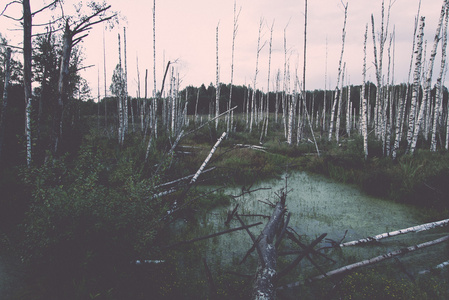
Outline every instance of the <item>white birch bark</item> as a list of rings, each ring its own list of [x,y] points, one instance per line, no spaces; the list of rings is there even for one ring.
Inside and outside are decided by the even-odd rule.
[[[157,137],[157,91],[156,70],[156,28],[156,0],[154,0],[153,3],[153,78],[153,100],[152,111],[151,113],[153,117],[152,116],[153,123],[152,125],[155,137]]]
[[[397,152],[399,148],[399,144],[402,138],[405,115],[405,105],[408,98],[409,92],[409,85],[411,73],[413,65],[413,61],[415,50],[415,46],[416,34],[418,27],[418,23],[420,10],[421,0],[419,2],[418,11],[417,15],[415,19],[414,31],[413,35],[412,50],[408,75],[406,87],[405,96],[401,97],[399,109],[398,118],[396,122],[395,136],[395,140],[394,145],[392,151],[392,158],[396,160]]]
[[[241,10],[241,6],[237,15],[236,8],[236,1],[234,1],[234,15],[233,30],[231,58],[231,71],[230,88],[228,105],[227,109],[229,110],[231,108],[232,102],[233,79],[234,69],[234,57],[235,41],[238,29],[238,20]],[[231,118],[227,114],[227,132],[230,132],[230,127],[232,126],[232,122]]]
[[[106,102],[107,94],[107,82],[106,61],[105,40],[104,27],[103,30],[103,58],[104,58],[103,62],[104,66],[103,65],[104,77],[104,98],[105,98],[104,102],[104,106],[105,122],[104,121],[105,127],[106,132],[107,130],[107,100]]]
[[[407,141],[409,146],[411,146],[413,137],[415,121],[415,113],[418,100],[420,86],[419,84],[421,75],[422,63],[421,61],[422,59],[423,30],[424,28],[425,17],[421,17],[420,22],[417,38],[417,47],[416,52],[414,77],[411,104],[410,108],[408,124]]]
[[[215,116],[219,116],[219,104],[220,92],[219,73],[219,25],[219,21],[216,28],[216,92],[215,111]],[[215,120],[215,124],[216,130],[218,127],[218,118],[216,118]]]
[[[118,34],[118,45],[119,65],[119,78],[120,83],[119,84],[118,107],[118,115],[119,119],[118,130],[118,140],[120,145],[124,144],[123,143],[124,137],[124,123],[123,108],[122,93],[123,95],[122,88],[122,76],[121,55],[121,49],[120,34]]]
[[[443,227],[449,225],[449,219],[445,219],[440,221],[432,222],[419,225],[385,233],[379,234],[375,236],[361,239],[354,241],[346,242],[339,245],[339,247],[343,247],[354,246],[362,244],[381,240],[382,239],[395,236],[409,233],[413,232],[417,232],[426,231],[438,227]]]
[[[261,51],[265,44],[265,42],[261,47],[260,44],[261,32],[262,30],[264,19],[260,17],[260,21],[258,35],[257,49],[256,62],[256,67],[253,85],[253,91],[251,99],[251,109],[250,113],[251,113],[249,128],[249,131],[252,132],[252,127],[255,116],[253,115],[257,114],[256,99],[257,90],[256,86],[257,82],[257,76],[259,71],[258,68],[258,64],[260,51]]]
[[[25,110],[25,133],[27,141],[26,158],[27,156],[27,166],[30,167],[31,165],[32,152],[31,143],[31,115],[32,87],[32,17],[29,0],[22,0],[23,10],[23,16],[22,20],[23,28],[23,78],[25,102],[26,107]],[[54,146],[54,152],[56,153],[58,145],[58,139],[62,137],[57,132],[55,136],[56,140]],[[60,113],[57,109],[56,114]],[[60,132],[60,128],[56,129]],[[58,126],[61,124],[57,124]]]
[[[346,32],[346,28],[347,14],[348,3],[346,3],[345,10],[344,23],[342,33],[342,47],[340,55],[338,71],[336,88],[335,90],[334,101],[332,105],[331,116],[330,124],[329,129],[329,136],[328,138],[330,142],[332,138],[333,127],[335,116],[335,111],[338,100],[338,88],[340,83],[341,71],[341,65],[343,57]]]
[[[336,123],[336,130],[335,135],[337,144],[339,141],[339,134],[341,118],[342,102],[343,98],[344,84],[345,71],[346,63],[344,63],[343,67],[342,78],[341,89],[338,98],[337,116]]]
[[[442,53],[441,59],[440,72],[436,82],[437,91],[436,92],[436,98],[433,117],[433,122],[431,131],[432,133],[431,140],[431,144],[430,151],[436,151],[436,144],[437,146],[436,138],[437,128],[439,116],[442,112],[442,105],[443,93],[442,80],[445,68],[446,62],[447,33],[448,26],[449,13],[446,6],[445,18],[443,30]]]
[[[225,137],[226,136],[226,132],[223,132],[221,136],[217,141],[212,148],[210,152],[206,158],[203,163],[193,177],[190,182],[190,185],[194,183],[198,178],[203,171],[205,167],[209,161],[219,145]]]
[[[449,150],[449,103],[448,101],[447,107],[448,115],[446,119],[447,119],[446,122],[446,144],[444,148],[447,150]]]
[[[200,89],[201,88],[198,88],[197,93],[195,108],[194,119],[194,123],[196,126],[197,120],[198,104],[199,101]]]
[[[414,150],[415,150],[419,132],[420,128],[424,121],[424,116],[428,101],[430,101],[430,96],[431,82],[433,70],[434,62],[436,56],[437,48],[440,38],[440,34],[444,16],[447,4],[447,0],[444,0],[440,14],[440,16],[437,27],[434,39],[434,42],[430,57],[429,65],[427,70],[427,74],[425,80],[423,99],[420,109],[417,122],[414,129],[412,141],[410,147],[410,151],[413,155]]]
[[[361,119],[362,119],[361,123],[363,139],[365,157],[365,161],[367,159],[368,155],[368,134],[367,129],[368,125],[367,114],[368,106],[367,101],[367,97],[365,97],[366,74],[366,46],[367,42],[368,24],[366,24],[366,28],[364,38],[364,51],[363,66],[362,75],[363,79],[362,84],[362,89],[361,94],[362,100]]]
[[[325,73],[324,92],[323,106],[322,119],[323,117],[322,124],[322,131],[324,132],[326,129],[326,111],[327,85],[327,73],[328,55],[328,44],[327,35],[326,37],[326,48],[325,67]]]
[[[246,128],[248,128],[249,124],[249,115],[250,111],[249,109],[250,101],[251,87],[249,83],[248,88],[246,100]]]
[[[286,95],[287,99],[286,99],[288,103],[288,127],[287,142],[290,146],[292,144],[292,140],[293,122],[293,117],[294,113],[293,108],[293,103],[294,99],[292,98],[295,96],[291,95]]]
[[[347,96],[346,116],[346,132],[348,136],[349,137],[350,137],[351,131],[351,114],[352,110],[351,93],[351,87],[349,83],[347,89],[348,89]]]
[[[279,105],[279,95],[280,77],[280,71],[279,68],[276,76],[275,93],[276,93],[275,98],[275,121],[276,125],[278,123]]]
[[[270,85],[269,87],[270,81],[271,66],[272,48],[272,40],[274,24],[274,19],[273,21],[270,30],[269,50],[268,72],[267,81],[266,103],[266,116],[265,133],[264,131],[265,136],[267,135],[269,118],[269,99]]]
[[[170,95],[171,113],[170,117],[171,121],[171,131],[172,135],[174,135],[176,131],[175,125],[176,105],[175,88],[176,90],[175,83],[174,72],[174,68],[172,67],[171,77],[170,82],[171,82],[170,91]]]
[[[125,105],[125,121],[126,125],[125,127],[127,132],[129,129],[129,123],[128,125],[129,119],[129,108],[130,102],[128,94],[128,87],[127,66],[127,58],[126,37],[126,29],[124,26],[124,81]],[[132,101],[131,104],[131,114],[132,128],[133,132],[135,131],[134,124],[134,116],[132,106]]]
[[[284,70],[283,83],[282,104],[282,110],[283,116],[282,114],[284,129],[284,136],[286,139],[288,134],[287,131],[287,123],[286,116],[288,108],[287,85],[287,45],[286,30],[288,26],[288,22],[287,24],[284,28]]]
[[[32,102],[32,98],[29,98],[26,104],[26,137],[27,143],[26,141],[27,147],[27,160],[26,158],[27,163],[27,167],[30,167],[32,162],[32,142],[31,133],[32,135],[31,126],[31,115],[32,105],[31,107]]]
[[[438,244],[449,240],[449,235],[435,240],[404,248],[391,252],[366,260],[345,266],[340,268],[312,278],[311,281],[327,278],[353,270],[362,267],[374,264],[397,256],[402,255],[424,248]]]

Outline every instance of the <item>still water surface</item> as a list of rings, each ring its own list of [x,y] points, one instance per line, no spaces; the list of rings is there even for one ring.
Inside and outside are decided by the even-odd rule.
[[[227,229],[224,225],[227,212],[239,204],[238,214],[254,214],[271,215],[272,211],[271,207],[261,201],[275,203],[279,199],[277,195],[283,189],[288,191],[286,204],[291,215],[289,226],[300,235],[303,242],[308,243],[323,233],[328,233],[327,238],[340,242],[346,232],[345,242],[409,227],[436,220],[427,220],[423,211],[415,207],[367,196],[356,187],[335,182],[317,175],[312,175],[302,172],[293,172],[285,178],[269,180],[252,186],[251,190],[260,190],[234,199],[229,207],[217,209],[209,213],[197,224],[198,236]],[[377,244],[344,248],[340,250],[330,250],[326,253],[338,262],[336,264],[323,261],[323,267],[328,271],[350,263],[366,259],[405,247],[436,239],[447,234],[447,227],[418,233],[413,233],[383,240]],[[205,241],[205,255],[217,265],[234,264],[243,257],[252,244],[250,237],[243,230]],[[413,273],[434,266],[449,259],[449,247],[444,244],[425,249],[399,258],[403,265],[407,266],[409,272]],[[298,276],[304,278],[317,274],[316,270],[304,260]],[[247,225],[261,221],[265,224],[267,220],[260,217],[242,217]],[[229,188],[224,192],[235,196],[242,194],[242,187],[237,188]],[[250,229],[257,238],[264,224]],[[230,228],[242,226],[235,220],[231,222]],[[292,249],[295,245],[285,243],[283,250]],[[289,256],[286,260],[292,261],[296,256]],[[329,245],[324,242],[317,247]],[[393,268],[398,263],[392,260]]]

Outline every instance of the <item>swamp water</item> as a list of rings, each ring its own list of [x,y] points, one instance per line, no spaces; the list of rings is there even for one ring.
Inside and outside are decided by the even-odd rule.
[[[415,207],[367,196],[353,186],[337,183],[317,175],[312,175],[302,172],[293,172],[286,178],[269,180],[255,185],[249,188],[256,191],[234,199],[229,206],[216,209],[206,215],[193,226],[176,226],[181,238],[187,232],[182,229],[197,231],[196,233],[189,232],[189,237],[192,238],[242,226],[235,218],[227,228],[224,224],[228,213],[239,203],[238,214],[243,215],[248,214],[271,215],[273,210],[266,202],[276,203],[279,199],[277,195],[283,189],[288,191],[286,204],[291,216],[289,225],[300,236],[303,243],[308,244],[323,233],[327,233],[326,238],[339,242],[347,232],[345,242],[413,226],[436,220],[426,220],[423,212]],[[359,261],[367,259],[406,247],[433,240],[447,235],[447,227],[384,239],[375,244],[326,250],[324,253],[336,261],[336,263],[317,258],[317,261],[326,272]],[[257,261],[257,252],[253,252],[245,267],[239,267],[238,263],[252,246],[252,242],[245,229],[202,241],[201,254],[217,269],[224,271],[228,270],[250,274],[254,272]],[[407,272],[415,275],[420,271],[433,267],[449,259],[449,247],[446,242],[438,245],[416,251],[395,259],[387,260],[391,271],[402,277],[406,276],[402,270],[406,268]],[[299,267],[287,278],[285,283],[304,280],[319,273],[305,258]],[[258,217],[242,217],[246,225],[260,222],[264,224],[249,229],[257,237],[269,219]],[[281,269],[296,258],[297,254],[278,258],[278,269]],[[297,245],[290,244],[285,237],[279,251],[297,249]],[[238,195],[242,194],[242,188],[227,188],[224,194]],[[316,248],[331,245],[323,240]]]

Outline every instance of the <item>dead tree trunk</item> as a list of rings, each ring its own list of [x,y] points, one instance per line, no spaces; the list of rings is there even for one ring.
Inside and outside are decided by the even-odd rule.
[[[276,264],[277,258],[276,249],[274,243],[274,238],[276,234],[282,226],[283,222],[283,216],[285,212],[285,196],[277,204],[271,217],[261,234],[258,244],[261,254],[259,258],[259,264],[256,276],[253,294],[253,299],[276,299],[276,291],[274,287],[274,281],[276,274]]]
[[[328,138],[330,142],[332,138],[332,136],[334,119],[335,115],[335,110],[338,99],[337,100],[338,92],[338,87],[340,82],[341,72],[341,65],[343,57],[344,51],[344,47],[346,32],[346,28],[347,12],[348,4],[347,2],[345,6],[345,10],[344,23],[342,33],[342,49],[340,55],[339,64],[338,69],[337,82],[335,90],[335,96],[331,112],[330,121],[329,136]]]
[[[440,72],[436,82],[437,89],[436,94],[436,98],[434,111],[432,129],[431,146],[430,151],[436,151],[436,139],[438,119],[442,111],[442,102],[443,96],[442,87],[443,89],[442,83],[442,79],[444,74],[446,62],[447,33],[448,19],[449,13],[446,8],[446,12],[443,30],[442,52]]]
[[[6,53],[5,75],[4,83],[3,98],[3,103],[1,112],[0,123],[0,159],[1,157],[1,152],[3,144],[4,135],[5,129],[5,122],[6,112],[8,101],[8,92],[10,80],[11,68],[10,60],[11,58],[11,48],[7,48]]]
[[[23,58],[23,73],[24,91],[26,108],[25,113],[26,117],[26,121],[25,130],[27,142],[27,166],[30,167],[31,163],[31,137],[30,118],[32,95],[32,70],[32,41],[31,43],[32,35],[32,16],[30,8],[30,0],[24,0],[23,3]]]
[[[233,33],[232,44],[231,65],[231,71],[230,88],[228,104],[227,108],[228,110],[231,108],[232,98],[233,83],[234,65],[234,58],[235,42],[236,36],[238,29],[238,24],[237,24],[241,9],[241,7],[237,15],[236,10],[236,1],[234,1],[234,18]],[[227,116],[227,132],[231,132],[230,131],[232,124],[231,116]],[[195,113],[195,120],[196,118],[196,111]]]
[[[434,39],[434,43],[433,48],[431,54],[429,65],[425,80],[424,91],[422,103],[420,108],[418,117],[414,130],[410,147],[410,151],[413,155],[414,150],[415,150],[419,132],[424,119],[425,109],[426,109],[427,101],[432,101],[429,99],[430,97],[431,81],[432,77],[434,62],[437,50],[437,48],[440,38],[440,34],[444,16],[446,9],[447,1],[444,1],[442,7],[438,24]],[[427,139],[427,136],[424,137]]]
[[[366,260],[342,267],[338,269],[334,270],[322,275],[320,275],[310,279],[312,281],[331,277],[348,272],[361,267],[371,265],[385,260],[391,258],[411,252],[424,248],[438,244],[449,240],[449,236],[445,236],[435,240],[404,248],[391,252]]]
[[[359,240],[347,242],[340,244],[339,247],[353,246],[365,243],[377,241],[384,238],[392,237],[397,235],[406,234],[412,232],[417,232],[429,230],[438,227],[443,227],[449,225],[449,219],[445,219],[440,221],[428,223],[407,228],[386,233],[381,234],[371,237],[364,238]]]
[[[216,29],[216,92],[215,111],[215,116],[218,116],[219,114],[219,104],[220,92],[219,73],[219,38],[219,24],[218,22]],[[216,118],[215,125],[216,130],[218,127],[218,118]]]

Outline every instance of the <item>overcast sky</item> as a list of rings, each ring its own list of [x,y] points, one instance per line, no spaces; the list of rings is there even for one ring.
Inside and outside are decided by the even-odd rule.
[[[216,61],[216,27],[219,22],[219,50],[220,82],[230,83],[234,0],[165,0],[156,2],[156,59],[157,85],[159,90],[166,62],[177,60],[175,67],[181,78],[181,88],[190,85],[198,86],[203,84],[215,83]],[[287,25],[286,35],[292,79],[297,69],[298,77],[302,79],[304,36],[304,1],[290,0],[237,0],[237,10],[241,9],[235,46],[234,73],[234,84],[253,84],[256,67],[256,54],[259,22],[262,17],[265,21],[260,40],[268,42],[260,53],[257,87],[266,91],[267,87],[270,27],[274,21],[270,86],[270,90],[274,89],[275,77],[278,68],[283,75],[284,57],[284,29]],[[148,77],[149,87],[153,87],[153,55],[152,14],[153,0],[106,0],[122,17],[120,24],[110,31],[104,31],[102,25],[95,26],[82,44],[86,58],[85,65],[96,65],[81,73],[90,82],[93,97],[97,96],[98,69],[100,73],[100,93],[104,95],[103,58],[103,31],[105,36],[106,52],[107,85],[109,90],[113,69],[118,62],[118,50],[117,33],[123,34],[123,27],[126,26],[127,36],[128,90],[133,97],[137,92],[137,70],[136,59],[138,55],[142,96],[146,68],[149,73]],[[335,88],[341,46],[344,10],[341,0],[314,0],[308,2],[306,89],[323,89],[325,85],[326,55],[326,39],[328,44],[327,71],[327,88]],[[350,84],[361,84],[363,56],[363,41],[366,23],[370,24],[367,49],[368,80],[374,81],[373,44],[371,29],[371,14],[374,14],[376,33],[380,30],[382,0],[349,0],[344,59],[347,69],[347,79]],[[395,83],[406,82],[409,68],[412,45],[414,21],[417,13],[419,0],[395,0],[391,10],[389,33],[395,28]],[[429,56],[443,0],[421,0],[421,16],[426,16],[425,37],[428,42],[427,58]],[[21,33],[8,30],[15,27],[6,19],[0,16],[0,32],[13,43],[20,43]],[[31,2],[33,12],[49,1],[35,0]],[[440,67],[437,59],[434,72],[434,83]],[[387,44],[384,59],[384,75],[387,67]],[[69,6],[80,1],[66,0],[64,5]],[[385,0],[387,7],[390,0]]]

